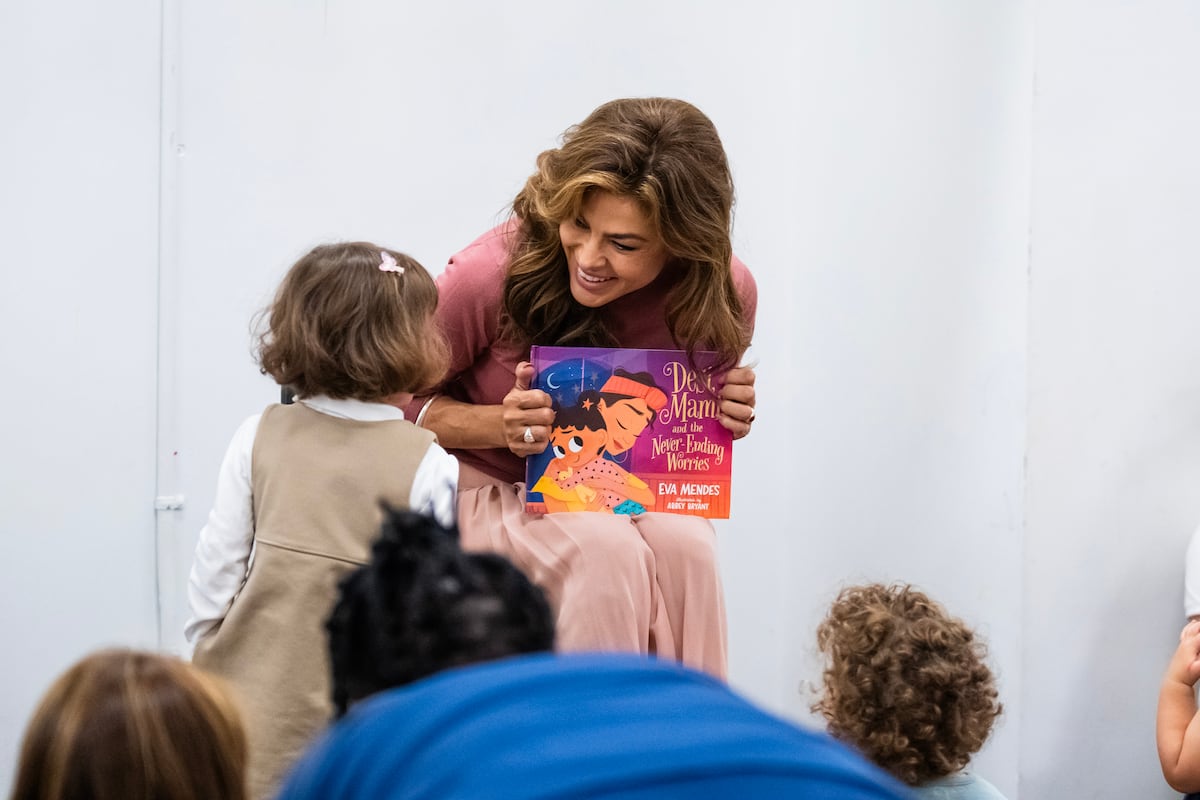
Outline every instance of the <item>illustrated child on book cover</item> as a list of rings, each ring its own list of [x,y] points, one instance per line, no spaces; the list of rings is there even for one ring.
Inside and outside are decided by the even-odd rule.
[[[614,406],[630,398],[609,395],[607,399],[599,392],[588,390],[579,395],[578,405],[558,409],[549,444],[554,456],[532,490],[541,492],[548,512],[571,511],[606,511],[630,514],[641,513],[654,506],[654,496],[647,483],[603,455],[610,440],[605,413],[607,409],[615,428],[634,437],[647,425],[643,414],[632,405],[619,412]],[[622,425],[619,415],[632,411],[639,421]],[[651,416],[658,409],[650,407]],[[630,380],[622,376],[618,381]]]

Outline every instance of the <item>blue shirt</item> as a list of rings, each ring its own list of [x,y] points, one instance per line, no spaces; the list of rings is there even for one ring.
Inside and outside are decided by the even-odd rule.
[[[305,755],[286,783],[280,799],[376,800],[478,798],[655,798],[806,798],[810,800],[892,800],[910,796],[902,785],[829,736],[795,726],[758,709],[717,680],[678,665],[637,656],[613,654],[562,655],[544,654],[500,660],[447,671],[408,686],[383,692],[358,704]]]
[[[1004,796],[989,782],[976,774],[964,770],[926,783],[914,788],[913,792],[918,800],[1005,800]]]

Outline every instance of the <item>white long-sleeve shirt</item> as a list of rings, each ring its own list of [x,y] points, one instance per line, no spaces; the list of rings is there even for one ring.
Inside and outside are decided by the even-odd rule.
[[[1200,617],[1200,527],[1198,527],[1191,538],[1186,552],[1184,570],[1185,587],[1184,610],[1186,617]]]
[[[234,434],[220,468],[213,506],[198,540],[188,586],[190,618],[185,627],[185,637],[191,645],[222,620],[246,578],[254,541],[251,462],[253,448],[261,413],[245,419]],[[410,509],[430,514],[446,527],[455,520],[458,461],[435,443],[430,445],[415,474],[409,500]],[[401,409],[386,404],[316,396],[298,400],[315,411],[337,417],[362,421],[385,421],[405,418]]]

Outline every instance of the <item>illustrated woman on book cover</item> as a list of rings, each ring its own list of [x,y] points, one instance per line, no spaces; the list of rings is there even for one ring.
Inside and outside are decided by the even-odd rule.
[[[648,372],[631,373],[618,367],[601,388],[597,401],[597,405],[610,433],[605,451],[616,456],[629,450],[637,438],[653,421],[655,414],[662,410],[667,401],[666,395],[656,384],[653,377]]]
[[[447,379],[433,396],[418,398],[408,410],[409,418],[432,431],[460,460],[459,526],[465,548],[504,553],[545,590],[556,610],[559,649],[652,652],[722,676],[726,673],[725,610],[716,562],[714,529],[707,519],[671,514],[533,514],[525,512],[524,458],[547,449],[555,419],[550,396],[530,387],[533,369],[528,362],[531,345],[587,346],[717,352],[724,379],[719,389],[719,423],[739,439],[751,430],[755,406],[754,372],[738,365],[751,340],[757,299],[755,282],[731,247],[733,184],[722,142],[711,120],[688,102],[659,97],[607,102],[564,134],[561,145],[538,155],[535,170],[513,202],[512,217],[453,256],[439,280],[438,320],[452,347]]]

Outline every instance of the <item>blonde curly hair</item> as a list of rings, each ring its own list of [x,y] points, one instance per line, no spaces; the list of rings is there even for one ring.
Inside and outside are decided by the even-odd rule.
[[[971,629],[926,595],[906,584],[871,584],[844,588],[817,630],[818,646],[827,659],[823,694],[811,709],[825,717],[831,735],[856,747],[870,759],[906,783],[915,786],[962,769],[986,741],[1001,710],[993,674],[985,662],[986,648]]]

